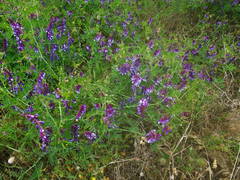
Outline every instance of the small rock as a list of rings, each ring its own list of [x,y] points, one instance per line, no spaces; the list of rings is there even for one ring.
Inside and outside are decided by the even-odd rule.
[[[15,160],[15,158],[16,157],[12,156],[8,159],[8,163],[11,164],[13,164]]]

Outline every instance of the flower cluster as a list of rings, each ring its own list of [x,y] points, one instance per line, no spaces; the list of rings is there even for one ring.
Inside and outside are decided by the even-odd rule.
[[[117,111],[113,108],[112,104],[107,104],[105,112],[105,116],[103,118],[104,123],[108,125],[110,127],[114,126],[112,124],[111,118],[112,119],[116,112]]]
[[[23,34],[23,28],[21,24],[15,21],[10,20],[10,24],[12,28],[14,36],[15,36],[17,43],[18,47],[17,47],[19,51],[23,51],[25,47],[22,40],[20,36]]]
[[[94,132],[90,131],[86,131],[84,134],[84,135],[89,141],[93,141],[96,140],[97,136]]]
[[[44,151],[46,151],[47,146],[50,144],[50,136],[52,132],[50,128],[46,128],[44,129],[43,127],[44,121],[40,121],[38,117],[40,116],[37,114],[31,115],[33,114],[22,114],[22,115],[34,124],[39,131],[39,136],[41,145],[41,149]]]
[[[81,105],[79,110],[77,114],[75,119],[78,121],[82,116],[86,113],[87,107],[86,105]]]
[[[49,94],[49,91],[48,84],[43,82],[45,78],[46,74],[44,72],[40,72],[38,78],[37,77],[37,82],[34,87],[33,92],[35,94],[40,94],[45,95]]]

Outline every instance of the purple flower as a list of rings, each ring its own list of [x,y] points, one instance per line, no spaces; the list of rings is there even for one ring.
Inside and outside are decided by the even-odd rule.
[[[136,74],[132,75],[131,79],[133,86],[138,87],[143,80],[140,76],[139,74]]]
[[[82,86],[80,85],[76,85],[75,87],[75,91],[78,95],[80,92],[80,90]]]
[[[37,14],[31,13],[29,16],[30,19],[36,19],[37,18]]]
[[[111,118],[115,115],[116,111],[115,108],[114,110],[111,104],[108,104],[105,111],[105,116],[103,118],[104,123],[108,125],[109,127],[113,127],[112,126]]]
[[[156,94],[160,97],[159,98],[163,99],[167,94],[167,89],[162,89]]]
[[[95,40],[96,41],[98,42],[99,41],[103,38],[103,35],[99,33],[99,34],[96,35]]]
[[[3,39],[3,51],[6,51],[8,46],[8,42],[7,39]]]
[[[148,42],[148,46],[151,50],[154,46],[154,42],[155,41],[151,40]]]
[[[58,45],[56,44],[52,44],[51,47],[50,59],[53,60],[59,59],[58,54],[57,56],[56,52],[58,49]]]
[[[182,61],[187,61],[189,56],[190,51],[186,51],[182,57]]]
[[[161,59],[158,63],[158,66],[161,67],[164,65],[164,61],[162,60]]]
[[[159,140],[162,135],[156,132],[156,130],[152,130],[145,135],[147,143],[153,143]]]
[[[18,47],[17,47],[19,51],[23,51],[25,47],[20,37],[23,33],[23,28],[21,24],[17,22],[10,20],[10,24],[12,28],[14,36],[15,36],[17,43]]]
[[[105,111],[105,116],[109,118],[113,117],[116,112],[116,111],[111,104],[108,104]]]
[[[31,104],[29,107],[28,105],[28,107],[25,111],[25,112],[30,113],[32,113],[34,110]]]
[[[21,114],[30,121],[35,124],[37,124],[38,119],[39,115],[37,114],[31,115],[33,114]]]
[[[203,39],[205,41],[209,40],[209,36],[204,36]]]
[[[158,124],[162,124],[164,126],[170,121],[170,117],[166,115],[164,115],[164,116],[159,119],[161,120],[158,120]]]
[[[154,56],[158,56],[161,52],[161,50],[159,49],[154,52]]]
[[[101,105],[97,103],[98,104],[94,104],[95,109],[99,109],[101,106]]]
[[[108,42],[107,40],[108,47],[111,47],[114,42],[114,41],[113,37],[109,37]]]
[[[185,78],[182,78],[179,84],[177,85],[176,86],[177,89],[181,91],[185,89],[187,84],[187,82]]]
[[[154,20],[151,18],[149,18],[148,23],[149,26],[152,22]]]
[[[124,37],[127,37],[129,32],[128,31],[127,29],[124,29],[123,34]]]
[[[199,72],[198,75],[199,79],[205,80],[208,81],[212,81],[212,78],[207,75],[205,71],[203,71],[203,70]]]
[[[80,126],[75,124],[76,125],[72,125],[71,127],[71,130],[73,138],[73,139],[69,141],[78,141],[79,139],[79,135],[80,137],[79,132]]]
[[[50,109],[50,110],[54,110],[55,108],[55,103],[51,102],[48,104],[48,105]]]
[[[192,55],[197,55],[198,53],[198,49],[195,49],[191,50]]]
[[[87,107],[86,105],[81,105],[79,110],[76,116],[76,120],[78,120],[86,113]]]
[[[33,92],[33,93],[38,94],[40,94],[47,95],[49,92],[48,84],[47,83],[43,83],[43,81],[45,77],[46,74],[44,72],[40,72],[38,78],[37,77],[37,82],[34,87]]]
[[[63,18],[61,24],[60,22],[60,26],[59,24],[57,28],[58,30],[58,34],[56,35],[58,39],[61,38],[66,30],[66,20],[67,19]]]
[[[58,99],[62,98],[61,93],[59,88],[58,88],[52,93],[55,95],[56,99]]]
[[[72,16],[73,12],[71,11],[67,11],[67,13],[69,17]]]
[[[132,64],[130,70],[132,74],[136,74],[141,64],[140,59],[139,57],[134,57],[132,61]]]
[[[91,51],[91,47],[88,45],[87,44],[86,49],[89,53]]]
[[[163,100],[163,104],[167,106],[168,107],[172,106],[172,104],[176,103],[174,101],[176,100],[172,97],[165,97]]]
[[[53,40],[54,35],[53,30],[54,25],[58,19],[57,17],[51,17],[50,22],[45,32],[46,32],[47,39],[49,40]]]
[[[239,4],[240,2],[240,0],[233,0],[232,2],[232,6],[235,6]]]
[[[131,65],[127,63],[126,63],[122,65],[117,69],[119,71],[121,75],[125,75],[129,72],[130,72]]]
[[[44,151],[46,151],[46,149],[50,142],[50,136],[52,132],[50,128],[43,129],[41,126],[39,129],[40,142],[41,144],[41,149]]]
[[[65,108],[65,112],[67,113],[71,108],[72,110],[72,106],[70,106],[69,101],[70,100],[63,100],[60,102],[62,102]]]
[[[148,100],[145,98],[143,98],[139,101],[137,109],[137,114],[142,115],[143,115],[144,112],[148,105]]]
[[[148,95],[152,93],[154,90],[154,85],[149,86],[151,87],[145,88],[147,87],[142,87],[143,93],[144,95]]]
[[[35,124],[37,129],[39,130],[39,136],[41,145],[41,149],[44,151],[45,151],[47,146],[49,145],[50,141],[50,134],[52,133],[50,128],[48,128],[44,129],[42,126],[44,123],[44,121],[41,121],[38,119],[39,115],[37,114],[31,115],[33,114],[21,114],[30,121],[33,123],[31,124]]]
[[[168,88],[173,86],[173,85],[172,81],[169,81],[165,83],[164,86],[165,88],[169,87]]]
[[[97,136],[94,132],[88,131],[87,130],[84,134],[84,135],[89,141],[93,141],[96,140]]]
[[[164,126],[164,129],[163,127],[162,132],[166,134],[166,135],[170,133],[172,130],[169,126]]]

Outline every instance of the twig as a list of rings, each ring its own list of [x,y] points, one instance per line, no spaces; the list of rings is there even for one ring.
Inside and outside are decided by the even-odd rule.
[[[191,123],[192,122],[190,122],[185,130],[185,131],[180,139],[172,152],[172,155],[174,153],[180,144],[183,140],[183,139],[187,137],[187,132],[190,127]]]
[[[96,175],[99,170],[104,168],[110,165],[114,164],[127,162],[132,161],[141,161],[141,159],[139,158],[134,157],[134,158],[120,160],[118,161],[113,161],[99,168],[98,169],[97,171],[92,174]]]
[[[230,178],[230,180],[232,180],[233,179],[235,170],[238,162],[240,151],[240,144],[239,142],[239,146],[237,155],[234,165]]]

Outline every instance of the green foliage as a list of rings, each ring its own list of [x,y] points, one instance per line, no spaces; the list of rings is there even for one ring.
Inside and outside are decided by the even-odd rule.
[[[99,170],[110,162],[120,158],[123,152],[130,154],[135,140],[140,139],[153,129],[162,134],[161,140],[152,145],[152,151],[158,151],[157,143],[164,141],[172,142],[176,136],[180,136],[189,122],[189,117],[184,117],[181,113],[188,112],[194,121],[199,117],[204,105],[210,103],[214,96],[208,95],[213,88],[212,81],[220,87],[225,87],[222,78],[222,73],[234,73],[239,69],[238,55],[239,51],[237,31],[233,24],[239,20],[239,4],[233,7],[228,1],[210,3],[203,0],[141,1],[129,1],[115,0],[110,2],[53,0],[49,1],[19,1],[11,0],[4,3],[0,17],[0,72],[0,122],[0,153],[5,153],[4,159],[0,154],[0,168],[4,170],[3,178],[8,177],[22,179],[61,178],[75,179],[80,177],[87,178],[97,175],[101,178],[105,175]],[[39,149],[42,145],[38,128],[25,117],[26,114],[38,114],[45,130],[51,131],[50,140],[46,152]],[[190,149],[185,170],[190,172],[204,166],[204,162],[194,149]],[[23,32],[20,36],[25,46],[23,51],[17,51],[18,38],[13,35],[14,31],[11,26],[11,21],[20,23],[23,28]],[[140,57],[140,66],[123,76],[119,71],[121,66],[135,60],[128,60]],[[41,84],[48,84],[48,93],[36,93],[37,83],[41,72],[47,73]],[[110,128],[104,119],[108,105],[112,105],[116,112]],[[168,124],[171,131],[168,135],[163,129],[164,125],[157,122],[164,115],[168,115],[172,118]],[[148,100],[148,105],[142,114],[137,112],[140,101],[144,98]],[[76,116],[79,111],[79,105],[87,105],[87,112],[77,121]],[[16,167],[12,169],[7,163],[7,158],[12,155],[16,156]],[[139,87],[134,87],[132,77],[139,74],[143,79]],[[89,131],[96,133],[97,137],[94,141],[88,140],[83,134]],[[73,125],[79,125],[77,141],[70,141],[73,137]],[[59,37],[55,36],[61,31],[60,24],[66,19],[65,32]],[[209,139],[209,147],[215,147],[219,145],[218,139]],[[143,89],[154,85],[154,90],[148,94]],[[50,28],[54,35],[51,41],[47,35]],[[81,85],[80,93],[76,92],[76,85]],[[163,159],[168,160],[169,156],[163,152]],[[168,95],[162,95],[160,90],[166,90]],[[94,108],[96,103],[101,105],[99,109]],[[55,108],[50,108],[49,103],[54,103]],[[33,112],[27,110],[30,106],[34,108]],[[5,39],[8,43],[8,48],[4,46]],[[152,39],[154,47],[148,45]],[[96,40],[99,34],[102,40]],[[155,55],[158,49],[161,55]],[[22,83],[23,88],[17,87]],[[65,100],[69,105],[64,104]],[[233,15],[233,19],[228,18]]]

